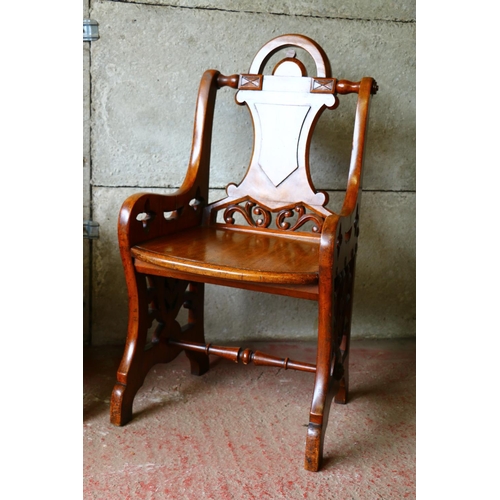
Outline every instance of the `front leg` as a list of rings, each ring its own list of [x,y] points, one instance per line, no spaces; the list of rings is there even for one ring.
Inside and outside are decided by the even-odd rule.
[[[132,411],[133,401],[137,392],[144,382],[145,374],[143,368],[143,360],[147,337],[147,333],[150,326],[148,315],[147,290],[146,276],[133,274],[126,276],[129,295],[129,310],[128,331],[125,349],[117,374],[117,379],[111,395],[110,414],[111,423],[118,426],[124,425],[132,419]]]
[[[183,349],[168,343],[169,338],[180,339],[183,335],[183,330],[176,319],[180,309],[185,301],[187,281],[155,276],[149,276],[139,273],[135,273],[135,278],[129,288],[129,327],[126,348],[117,375],[117,381],[112,393],[111,402],[111,423],[119,426],[124,425],[131,420],[133,401],[151,368],[158,363],[167,363],[176,358]],[[147,345],[147,334],[155,319],[158,323],[150,343]]]
[[[319,313],[318,344],[316,366],[316,375],[306,440],[305,469],[311,471],[318,471],[322,466],[324,439],[332,400],[338,391],[343,372],[342,364],[339,351],[336,347],[332,310],[332,294],[319,294]]]
[[[326,218],[324,223],[320,242],[318,296],[318,341],[316,363],[316,373],[306,441],[305,469],[311,471],[318,471],[322,465],[324,440],[332,400],[338,392],[340,383],[343,375],[342,359],[339,348],[336,315],[335,274],[336,260],[342,241],[342,230],[338,216],[333,215]]]

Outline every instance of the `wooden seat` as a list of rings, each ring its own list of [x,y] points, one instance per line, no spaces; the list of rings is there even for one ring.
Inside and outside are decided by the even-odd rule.
[[[348,360],[354,277],[359,225],[363,155],[370,97],[378,89],[373,79],[366,77],[357,82],[332,78],[327,56],[317,43],[303,35],[284,35],[271,40],[258,51],[248,73],[226,76],[214,70],[207,70],[201,80],[195,117],[192,152],[185,180],[179,190],[171,195],[138,193],[125,200],[119,215],[118,236],[129,296],[129,324],[126,346],[111,399],[111,423],[122,426],[131,419],[134,398],[153,364],[169,362],[184,350],[189,360],[192,374],[201,375],[209,369],[209,354],[217,355],[238,362],[306,371],[315,374],[306,440],[305,469],[316,472],[321,466],[324,439],[331,401],[346,403],[348,393]],[[205,344],[203,321],[204,283],[234,287],[318,301],[318,347],[315,365],[241,348]],[[346,193],[342,209],[337,214],[327,208],[328,194],[314,189],[310,175],[309,148],[315,124],[324,109],[336,109],[341,94],[357,94],[353,146]],[[208,204],[208,196],[212,126],[217,89],[227,86],[236,89],[236,102],[247,107],[252,116],[254,139],[253,153],[244,179],[238,184],[228,184],[224,199]],[[276,65],[271,75],[264,75],[263,71],[271,56],[288,47],[298,47],[309,53],[316,65],[316,76],[309,77],[304,64],[291,51]],[[187,324],[179,325],[178,314],[182,306],[189,310]]]
[[[197,227],[182,231],[173,235],[159,238],[134,246],[130,251],[136,259],[165,268],[201,276],[211,276],[222,280],[243,281],[261,283],[292,284],[300,285],[317,283],[319,270],[319,240],[296,239],[280,235],[272,235],[212,227]]]

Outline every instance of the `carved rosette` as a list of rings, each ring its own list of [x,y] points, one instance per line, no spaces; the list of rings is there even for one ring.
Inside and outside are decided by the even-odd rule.
[[[324,216],[318,214],[307,210],[306,205],[298,204],[291,207],[281,208],[274,210],[262,207],[253,200],[247,200],[234,203],[226,207],[223,216],[225,223],[232,224],[236,223],[234,216],[238,212],[250,226],[261,228],[275,228],[285,231],[295,231],[303,227],[306,223],[311,222],[312,224],[311,232],[320,234],[324,220]]]

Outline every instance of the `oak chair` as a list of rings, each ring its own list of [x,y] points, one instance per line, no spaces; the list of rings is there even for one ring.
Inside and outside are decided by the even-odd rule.
[[[157,363],[168,363],[185,350],[193,374],[202,376],[209,368],[209,354],[216,355],[238,362],[300,370],[315,374],[306,440],[305,469],[316,472],[321,466],[324,438],[331,402],[346,403],[348,395],[348,364],[354,276],[358,237],[363,156],[370,98],[378,90],[375,81],[367,76],[356,82],[332,78],[328,57],[316,42],[304,36],[295,34],[276,37],[258,51],[247,74],[225,76],[214,70],[205,71],[201,81],[196,108],[192,150],[186,177],[180,189],[172,195],[138,193],[125,200],[119,215],[118,236],[129,296],[129,321],[126,345],[111,398],[111,423],[124,426],[132,417],[133,400],[151,367]],[[204,343],[204,283],[241,288],[317,301],[319,315],[317,357],[315,365],[241,348],[216,346]],[[314,126],[325,108],[334,109],[338,104],[338,95],[357,94],[352,154],[345,198],[339,214],[327,209],[328,194],[314,189],[309,170],[309,149]],[[253,153],[244,179],[238,184],[228,184],[226,198],[208,204],[210,155],[213,117],[217,90],[225,86],[236,89],[235,102],[248,106],[255,130]],[[287,47],[299,47],[311,54],[316,66],[316,77],[308,77],[304,64],[291,52],[275,66],[272,75],[263,75],[264,66],[275,53]],[[188,323],[182,327],[176,319],[182,306],[188,309]],[[154,329],[151,340],[147,341],[149,329]]]

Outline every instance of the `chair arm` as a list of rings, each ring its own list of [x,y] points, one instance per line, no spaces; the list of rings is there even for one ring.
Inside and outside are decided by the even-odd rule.
[[[232,77],[226,77],[215,70],[206,70],[203,75],[200,83],[197,100],[194,122],[193,138],[190,158],[187,173],[180,190],[186,190],[191,189],[196,185],[200,190],[201,196],[208,198],[208,192],[211,148],[213,120],[217,90],[222,86],[231,85],[232,81]]]
[[[217,91],[221,86],[231,84],[234,78],[230,77],[225,77],[215,70],[207,70],[203,75],[199,87],[194,122],[193,138],[190,158],[186,175],[180,189],[172,195],[165,195],[149,193],[138,193],[128,198],[122,206],[119,217],[118,230],[120,248],[128,249],[135,244],[185,228],[200,224],[203,209],[208,201],[208,192],[213,118]]]
[[[127,198],[121,208],[118,223],[118,235],[120,250],[127,250],[133,245],[187,228],[195,226],[201,223],[203,209],[206,201],[199,197],[191,190],[185,190],[181,189],[170,195],[151,193],[137,193]]]
[[[347,84],[340,93],[358,92],[358,98],[354,129],[350,168],[346,193],[343,205],[339,214],[334,214],[326,218],[322,228],[320,252],[320,270],[322,266],[325,273],[327,269],[332,270],[335,276],[342,272],[350,261],[354,258],[357,252],[357,242],[359,234],[359,208],[361,200],[361,192],[363,169],[363,161],[369,109],[371,95],[376,93],[378,89],[377,85],[373,78],[364,77],[359,84]]]
[[[363,77],[357,90],[358,96],[353,136],[353,140],[349,173],[346,194],[342,208],[340,212],[340,216],[352,216],[357,210],[360,200],[363,171],[363,165],[370,100],[371,94],[376,93],[378,87],[374,79],[369,77]]]

